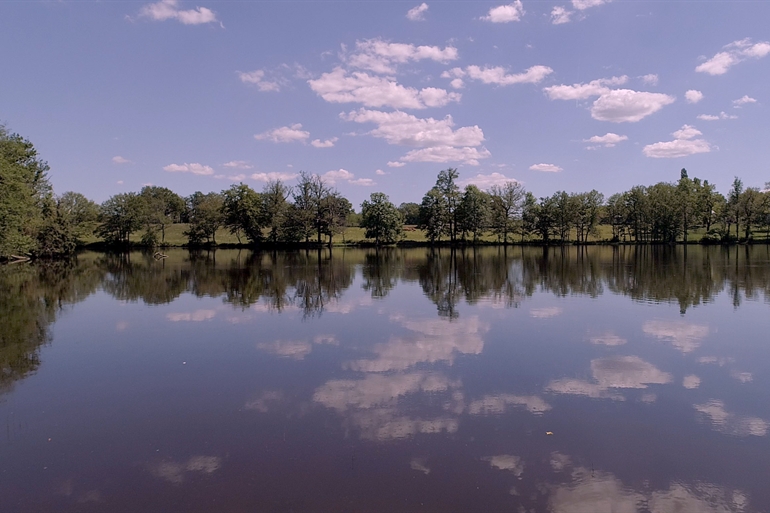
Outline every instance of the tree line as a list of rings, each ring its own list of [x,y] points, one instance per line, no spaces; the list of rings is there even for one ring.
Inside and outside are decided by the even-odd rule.
[[[403,203],[397,208],[384,193],[374,192],[356,214],[351,203],[318,175],[302,172],[294,186],[271,180],[259,193],[242,182],[220,192],[197,192],[185,198],[165,187],[147,186],[137,192],[115,194],[99,205],[75,191],[56,196],[48,179],[49,165],[38,156],[32,143],[0,125],[0,258],[10,259],[71,254],[84,240],[95,235],[111,246],[163,246],[166,242],[166,229],[170,224],[185,223],[189,246],[216,245],[216,232],[224,227],[242,244],[330,244],[349,226],[360,226],[376,246],[403,241],[405,224],[423,231],[429,243],[469,244],[489,237],[501,244],[516,242],[563,243],[585,243],[598,236],[598,226],[607,225],[611,231],[610,242],[663,243],[686,242],[695,228],[706,232],[698,241],[711,243],[751,241],[757,231],[770,235],[770,182],[762,189],[745,186],[736,176],[725,197],[708,181],[690,177],[683,168],[678,181],[638,187],[607,197],[595,190],[581,193],[557,192],[550,196],[538,198],[514,180],[482,190],[473,184],[460,188],[458,170],[450,168],[439,172],[434,186],[424,195],[420,203]]]

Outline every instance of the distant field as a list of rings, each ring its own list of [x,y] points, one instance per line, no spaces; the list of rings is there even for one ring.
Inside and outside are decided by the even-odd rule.
[[[365,229],[358,227],[348,227],[344,233],[334,237],[334,244],[355,244],[373,240],[364,238]],[[181,246],[187,244],[187,238],[183,234],[188,228],[188,224],[175,224],[166,228],[166,243],[171,246]],[[612,230],[610,226],[600,224],[595,235],[589,237],[589,242],[609,241],[612,237]],[[427,242],[424,232],[408,225],[405,229],[405,236],[404,241],[413,242]],[[226,229],[219,229],[216,234],[216,240],[218,244],[238,244],[238,239]],[[705,228],[689,231],[689,240],[697,242],[705,233]],[[480,237],[481,242],[496,242],[496,237],[490,234]],[[141,239],[142,231],[132,233],[131,242],[137,242]],[[97,236],[86,238],[85,243],[94,243],[102,241]],[[756,232],[753,237],[758,241],[766,239],[764,233]],[[511,238],[516,242],[520,242],[520,235],[516,235]],[[540,240],[528,237],[523,240],[527,242]],[[570,237],[574,242],[575,236],[574,230]]]

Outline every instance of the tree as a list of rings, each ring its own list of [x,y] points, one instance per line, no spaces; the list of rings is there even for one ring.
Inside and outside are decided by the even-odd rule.
[[[539,206],[536,197],[530,192],[526,192],[522,204],[522,223],[521,227],[522,231],[522,241],[525,234],[529,235],[537,232],[537,226]]]
[[[57,201],[57,207],[62,216],[68,224],[72,225],[78,237],[82,237],[91,234],[95,230],[99,214],[99,207],[95,202],[76,192],[68,191],[59,197]]]
[[[361,206],[362,219],[361,220],[361,227],[366,228],[365,236],[371,239],[375,239],[375,243],[378,247],[382,243],[392,243],[400,239],[403,233],[403,219],[401,214],[397,208],[390,202],[388,196],[383,193],[372,193],[369,200],[365,200]]]
[[[136,193],[120,193],[111,197],[103,203],[100,208],[99,220],[100,224],[97,228],[97,234],[107,242],[113,244],[129,244],[131,233],[141,228],[142,224],[141,215],[142,211],[141,200]]]
[[[744,223],[744,236],[746,240],[750,240],[752,233],[751,228],[753,224],[759,224],[761,221],[761,215],[763,208],[764,195],[757,188],[749,187],[740,195],[737,206],[737,218]]]
[[[401,203],[398,208],[403,217],[405,225],[419,225],[420,221],[420,206],[416,203],[410,202],[408,203]]]
[[[433,243],[440,240],[442,234],[446,232],[449,224],[449,213],[443,195],[437,187],[434,187],[425,194],[420,205],[420,220],[419,227],[424,230],[428,239]]]
[[[693,180],[688,177],[688,173],[686,169],[682,168],[680,174],[680,179],[677,185],[677,202],[681,223],[681,231],[684,243],[688,243],[688,233],[694,220],[697,204],[696,187]]]
[[[623,198],[623,194],[617,193],[609,197],[604,213],[605,213],[603,222],[610,225],[612,229],[613,241],[620,241],[621,235],[625,241],[625,229],[627,214]]]
[[[333,236],[343,232],[347,226],[348,217],[353,211],[351,203],[345,198],[340,195],[336,190],[321,199],[320,203],[321,207],[321,219],[322,233],[329,237],[329,246],[333,245]]]
[[[317,235],[317,240],[320,245],[323,228],[323,218],[321,200],[331,191],[321,178],[316,175],[312,175],[303,171],[298,179],[298,183],[293,189],[293,207],[291,211],[291,217],[288,221],[288,225],[293,233],[292,239],[303,240],[307,243],[315,231]]]
[[[493,233],[498,236],[498,241],[508,243],[508,234],[513,232],[515,228],[514,224],[521,208],[525,192],[522,184],[518,182],[509,181],[502,185],[494,185],[489,189],[490,201],[489,209],[490,211],[490,227]]]
[[[228,189],[222,192],[222,222],[237,239],[240,244],[243,233],[250,243],[255,244],[263,240],[262,230],[264,223],[263,201],[261,196],[246,184],[234,184]]]
[[[46,203],[52,203],[52,190],[47,177],[49,167],[46,162],[40,159],[32,143],[17,134],[10,133],[4,126],[0,125],[0,258],[34,252],[37,246],[38,232],[43,224],[43,209]]]
[[[740,206],[739,204],[741,196],[743,192],[743,182],[737,177],[735,177],[727,198],[727,207],[726,212],[727,216],[727,235],[729,238],[730,224],[732,222],[736,223],[736,238],[740,237],[740,223],[741,221],[739,212]]]
[[[288,198],[291,193],[291,188],[286,186],[280,181],[269,181],[265,186],[262,193],[263,207],[263,211],[265,218],[265,224],[269,231],[268,238],[274,244],[283,238],[283,228],[286,224],[286,218],[289,207]]]
[[[698,222],[705,228],[707,232],[711,230],[711,226],[716,220],[716,215],[721,205],[725,201],[724,197],[715,190],[715,186],[709,183],[707,179],[701,183],[696,182],[695,191],[695,201],[696,203],[695,210],[699,218]]]
[[[574,221],[578,242],[586,243],[589,235],[595,233],[596,227],[600,220],[601,211],[604,201],[604,195],[595,190],[590,191],[590,192],[572,195],[574,212]]]
[[[554,226],[558,233],[562,243],[568,242],[571,229],[575,221],[576,213],[576,207],[574,197],[563,191],[557,191],[551,198],[551,203],[554,207],[553,214]]]
[[[463,240],[466,233],[471,233],[474,242],[477,242],[479,237],[486,229],[488,224],[489,210],[489,198],[488,194],[480,190],[474,185],[468,185],[465,189],[458,207],[458,226],[463,235]]]
[[[160,230],[161,236],[161,243],[165,244],[165,229],[167,225],[179,222],[185,209],[185,202],[183,198],[169,189],[164,187],[154,186],[145,186],[140,191],[139,196],[142,202],[142,221],[146,228],[146,233],[155,238],[155,230]]]
[[[199,191],[192,194],[187,200],[189,216],[189,229],[184,233],[188,238],[190,244],[195,245],[200,244],[204,242],[216,244],[215,234],[217,230],[224,224],[223,205],[223,196],[219,193],[213,192],[205,194]]]
[[[445,232],[450,238],[451,242],[455,242],[457,238],[458,226],[458,209],[461,197],[459,186],[455,182],[459,175],[457,169],[449,168],[439,172],[435,187],[443,199],[446,211],[446,217]]]

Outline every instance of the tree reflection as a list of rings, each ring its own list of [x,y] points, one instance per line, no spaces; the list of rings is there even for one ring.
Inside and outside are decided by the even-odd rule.
[[[39,349],[50,340],[49,329],[59,312],[67,306],[81,301],[97,290],[103,276],[92,263],[72,260],[36,265],[24,265],[0,267],[0,334],[0,394],[10,390],[14,382],[36,371],[40,363]]]

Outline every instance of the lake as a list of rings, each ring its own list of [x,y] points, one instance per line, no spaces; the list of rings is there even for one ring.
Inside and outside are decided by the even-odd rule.
[[[770,247],[605,247],[488,247],[473,249],[351,249],[256,253],[232,250],[194,253],[173,249],[159,262],[149,254],[81,253],[76,261],[0,268],[0,510],[4,512],[247,512],[691,512],[769,512],[770,504]]]

